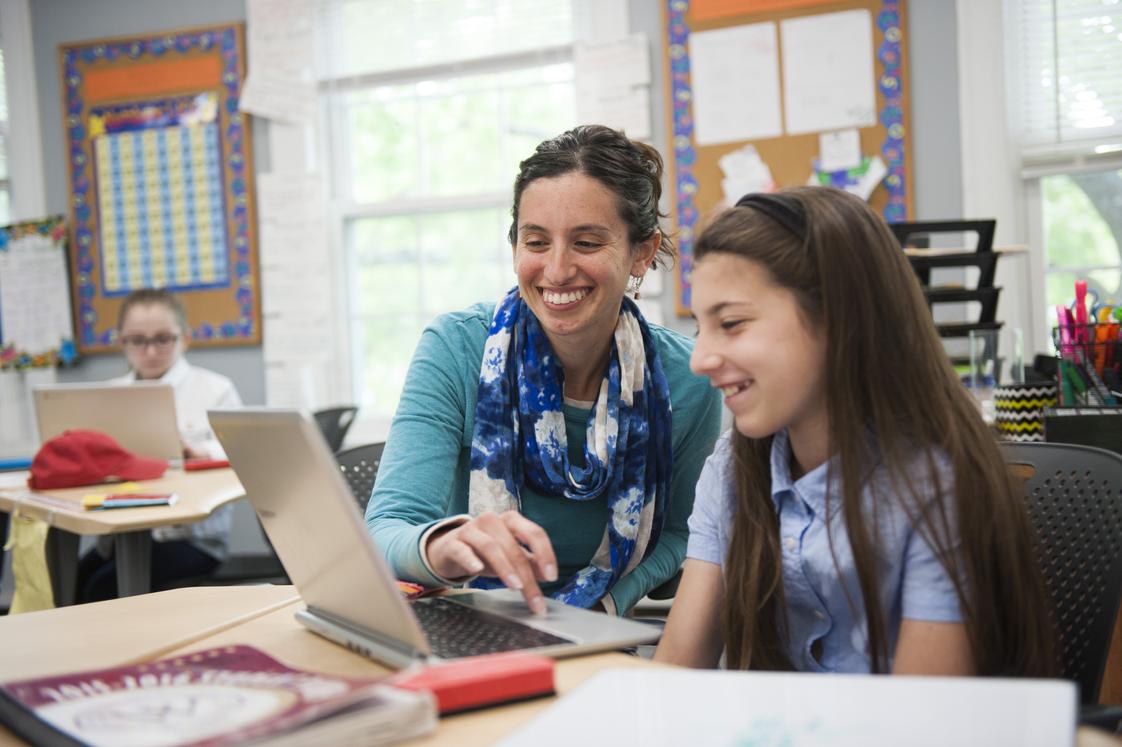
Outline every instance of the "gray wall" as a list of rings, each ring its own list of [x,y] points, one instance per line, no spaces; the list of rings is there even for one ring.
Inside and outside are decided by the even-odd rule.
[[[63,43],[164,31],[176,28],[245,21],[244,0],[191,0],[187,2],[163,0],[34,0],[30,4],[33,40],[35,51],[47,205],[48,213],[68,213],[68,190],[59,81],[58,46]],[[232,378],[246,404],[262,404],[265,398],[263,358],[259,345],[232,348],[192,350],[188,357],[193,363],[222,373]],[[60,371],[60,381],[96,381],[120,375],[126,370],[121,354],[87,356],[76,368]],[[255,119],[254,135],[256,168],[262,172],[266,131]]]
[[[955,0],[913,0],[907,4],[908,47],[910,74],[910,108],[913,185],[915,200],[915,220],[959,219],[963,216],[960,122],[958,93],[957,36]]]

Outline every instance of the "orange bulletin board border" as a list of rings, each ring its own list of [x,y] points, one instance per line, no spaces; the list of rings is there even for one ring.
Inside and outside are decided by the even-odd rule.
[[[693,32],[849,10],[868,10],[873,21],[874,68],[877,123],[859,129],[862,154],[878,153],[888,172],[868,200],[890,223],[909,219],[913,198],[910,186],[911,163],[904,22],[905,0],[664,0],[664,55],[668,127],[672,147],[670,160],[673,189],[673,215],[680,255],[676,277],[676,309],[681,317],[689,314],[694,233],[723,201],[719,157],[749,144],[755,145],[780,187],[804,183],[818,152],[818,133],[786,134],[774,138],[699,146],[695,143],[688,39]]]
[[[64,127],[67,139],[71,227],[71,269],[77,344],[84,354],[117,350],[117,313],[124,295],[139,287],[165,287],[177,294],[187,309],[189,332],[193,346],[255,345],[261,342],[260,289],[253,192],[253,165],[248,118],[237,107],[245,73],[244,28],[241,23],[132,37],[60,45]]]

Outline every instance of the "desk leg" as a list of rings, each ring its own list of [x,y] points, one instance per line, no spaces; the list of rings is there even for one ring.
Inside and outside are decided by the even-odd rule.
[[[118,596],[123,597],[147,593],[151,590],[151,534],[149,529],[116,535],[115,547]]]
[[[75,601],[79,543],[79,535],[52,527],[48,532],[45,551],[55,605],[60,607],[73,605]]]

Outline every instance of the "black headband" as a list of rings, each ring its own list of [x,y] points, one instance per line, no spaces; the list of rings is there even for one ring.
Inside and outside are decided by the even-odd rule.
[[[736,207],[750,207],[766,215],[774,221],[780,224],[801,241],[806,241],[807,229],[805,215],[801,203],[790,197],[782,194],[753,192],[743,196],[736,202]]]

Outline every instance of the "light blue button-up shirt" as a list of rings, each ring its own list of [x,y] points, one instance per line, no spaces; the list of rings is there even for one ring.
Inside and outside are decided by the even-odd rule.
[[[854,562],[841,511],[840,474],[835,476],[829,502],[833,533],[833,554],[827,534],[826,507],[828,461],[792,482],[789,467],[790,448],[785,430],[774,437],[771,455],[772,498],[778,513],[784,587],[789,626],[788,657],[797,670],[815,672],[869,672],[870,666],[866,629],[867,621]],[[894,651],[901,618],[943,622],[961,621],[961,611],[953,583],[928,544],[911,525],[904,510],[893,502],[882,501],[875,512],[878,529],[877,550],[880,563],[881,604],[886,613],[889,654]],[[735,485],[731,439],[726,434],[707,461],[699,479],[693,513],[689,521],[690,535],[686,556],[723,566],[727,555],[735,502]],[[936,461],[941,489],[949,504],[953,487],[950,466],[944,458]],[[886,485],[885,469],[876,469],[862,494],[867,517],[873,518],[870,484]]]

